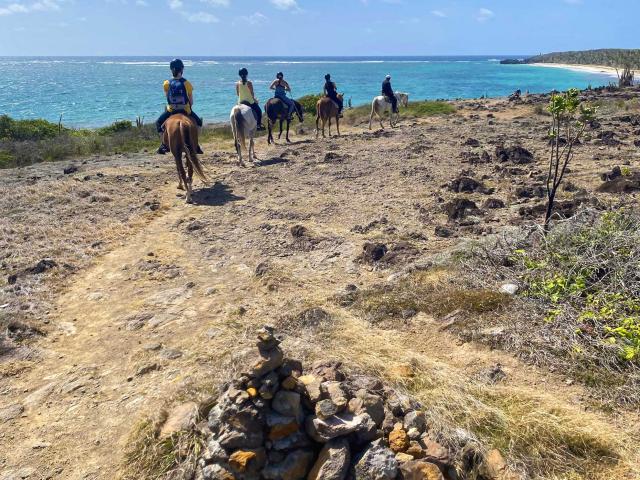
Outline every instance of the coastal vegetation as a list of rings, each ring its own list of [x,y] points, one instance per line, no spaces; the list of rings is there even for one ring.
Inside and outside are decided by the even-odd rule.
[[[0,118],[0,168],[20,167],[48,161],[55,161],[84,155],[101,154],[115,154],[153,150],[158,146],[159,138],[154,125],[145,125],[139,121],[135,124],[128,120],[117,121],[110,125],[96,129],[74,129],[40,119],[32,120],[16,120],[3,114]],[[206,126],[202,131],[201,141],[211,141],[215,139],[228,140],[232,138],[229,125]]]
[[[597,65],[618,68],[628,67],[634,69],[640,69],[640,49],[598,49],[596,50],[558,52],[538,55],[527,59],[525,63],[557,63],[583,65]]]

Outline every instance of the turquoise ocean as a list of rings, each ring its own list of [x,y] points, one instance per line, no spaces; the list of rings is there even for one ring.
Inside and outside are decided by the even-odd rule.
[[[394,89],[409,93],[411,100],[473,98],[484,96],[494,97],[507,95],[518,89],[535,93],[608,84],[613,79],[605,74],[523,65],[500,65],[499,60],[506,57],[487,56],[483,57],[364,57],[317,58],[185,57],[185,75],[194,85],[194,110],[208,122],[225,121],[235,100],[234,86],[239,68],[247,67],[261,105],[271,96],[268,87],[278,71],[283,71],[293,90],[294,97],[321,92],[325,75],[330,72],[346,99],[351,99],[354,106],[367,103],[378,93],[385,74],[392,74]],[[65,126],[96,127],[124,119],[134,120],[138,116],[144,117],[145,123],[152,123],[161,112],[164,104],[162,81],[169,77],[168,62],[172,59],[163,57],[63,57],[29,58],[10,57],[1,59],[5,81],[0,89],[0,113],[19,119],[42,118],[56,122],[62,114]]]

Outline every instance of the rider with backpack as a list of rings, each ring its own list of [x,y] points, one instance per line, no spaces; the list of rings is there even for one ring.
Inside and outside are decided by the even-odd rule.
[[[338,105],[339,110],[338,111],[339,116],[342,117],[343,104],[343,100],[338,96],[336,83],[331,80],[330,74],[326,74],[325,77],[324,94]]]
[[[395,94],[391,85],[391,76],[388,74],[382,84],[382,95],[388,98],[392,105],[392,109],[393,113],[398,113],[397,100]]]
[[[178,113],[186,114],[194,120],[199,127],[202,127],[203,123],[202,119],[192,111],[193,99],[193,87],[191,83],[183,77],[184,67],[184,63],[179,59],[174,59],[170,64],[170,68],[173,78],[165,81],[163,86],[167,101],[167,105],[164,113],[160,115],[156,122],[157,131],[162,135],[164,128],[164,124],[171,115]],[[156,153],[165,154],[171,151],[163,142]],[[197,145],[197,154],[203,153],[199,145]]]

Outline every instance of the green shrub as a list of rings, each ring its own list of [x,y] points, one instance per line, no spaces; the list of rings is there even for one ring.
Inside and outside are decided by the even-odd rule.
[[[317,103],[322,97],[322,95],[306,95],[296,100],[302,105],[304,110],[305,114],[314,116],[317,115]]]
[[[128,120],[120,120],[122,121],[117,121],[110,125],[109,126],[98,129],[97,132],[100,135],[110,135],[131,130],[133,129],[133,123]]]
[[[50,139],[60,134],[58,125],[41,119],[33,120],[15,120],[3,114],[0,118],[0,140],[13,140],[17,141],[38,140]]]

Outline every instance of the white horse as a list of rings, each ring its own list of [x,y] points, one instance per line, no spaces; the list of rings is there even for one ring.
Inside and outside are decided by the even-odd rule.
[[[370,117],[369,128],[371,130],[374,114],[378,117],[382,129],[384,129],[382,121],[382,115],[388,111],[390,112],[389,119],[390,117],[390,125],[393,129],[397,123],[399,118],[399,114],[394,114],[391,110],[392,104],[386,97],[381,95],[374,98],[372,102],[372,108]],[[395,92],[395,95],[398,100],[398,103],[404,107],[407,107],[409,98],[408,94],[400,92]]]
[[[232,131],[234,139],[234,143],[238,156],[238,166],[245,166],[242,155],[242,150],[247,150],[246,142],[247,136],[249,139],[249,146],[248,153],[249,159],[254,161],[254,164],[258,162],[255,152],[254,138],[257,130],[257,121],[251,107],[241,104],[233,107],[230,114],[230,119]]]

